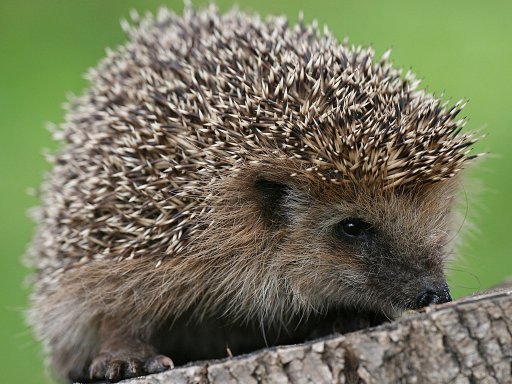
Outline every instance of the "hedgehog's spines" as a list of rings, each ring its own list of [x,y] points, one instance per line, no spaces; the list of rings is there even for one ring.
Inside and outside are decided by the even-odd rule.
[[[263,168],[276,162],[287,163],[288,175],[317,177],[318,181],[374,189],[415,188],[454,177],[472,157],[468,152],[476,137],[462,133],[465,120],[457,118],[465,102],[457,102],[451,107],[418,87],[420,82],[409,70],[404,74],[390,64],[388,50],[376,61],[372,49],[337,43],[329,33],[321,33],[315,23],[289,29],[285,17],[265,19],[233,11],[221,16],[215,8],[197,11],[187,5],[182,18],[162,7],[156,17],[132,15],[133,24],[122,24],[131,41],[107,56],[97,69],[90,72],[91,90],[70,105],[71,110],[63,129],[67,149],[57,156],[56,167],[47,188],[51,189],[69,179],[67,190],[59,192],[57,201],[48,192],[48,220],[56,220],[52,213],[65,202],[70,208],[63,208],[68,221],[85,218],[93,223],[80,231],[78,241],[66,240],[66,234],[40,233],[41,238],[61,238],[53,243],[61,244],[41,264],[60,264],[58,253],[67,250],[67,262],[83,258],[136,257],[153,250],[171,255],[184,248],[192,233],[200,230],[194,221],[209,209],[209,187],[213,180],[237,174],[246,165]],[[143,212],[147,217],[133,220]]]

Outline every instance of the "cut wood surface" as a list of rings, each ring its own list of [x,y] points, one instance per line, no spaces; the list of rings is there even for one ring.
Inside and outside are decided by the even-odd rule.
[[[512,383],[512,289],[508,283],[506,288],[477,296],[464,298],[452,303],[427,308],[421,312],[407,315],[394,322],[348,334],[329,337],[298,345],[270,348],[237,357],[222,360],[198,362],[159,374],[123,381],[122,384],[215,383],[385,383],[469,383]]]

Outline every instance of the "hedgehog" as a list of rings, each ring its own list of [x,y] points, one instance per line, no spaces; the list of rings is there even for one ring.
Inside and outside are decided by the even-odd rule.
[[[469,152],[479,137],[463,129],[466,119],[458,117],[465,102],[449,103],[419,87],[416,77],[392,66],[388,52],[376,59],[373,49],[337,41],[328,31],[302,21],[290,27],[285,16],[263,18],[234,9],[222,15],[214,6],[197,10],[187,7],[181,16],[163,8],[154,15],[132,15],[132,21],[122,23],[129,41],[113,51],[87,74],[91,86],[80,96],[70,100],[65,121],[54,133],[63,145],[52,157],[53,167],[41,189],[42,204],[37,212],[38,228],[30,250],[29,264],[35,269],[28,320],[45,351],[52,371],[63,380],[116,381],[135,376],[159,372],[190,361],[235,355],[267,346],[298,342],[351,327],[351,323],[366,316],[368,324],[398,317],[403,311],[451,301],[445,274],[446,264],[452,254],[462,170],[477,156]]]

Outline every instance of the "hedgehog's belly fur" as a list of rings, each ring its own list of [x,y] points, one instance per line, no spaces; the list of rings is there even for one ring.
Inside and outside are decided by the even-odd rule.
[[[165,324],[156,332],[153,342],[159,352],[171,357],[176,365],[181,365],[191,361],[224,358],[230,354],[237,355],[250,352],[265,347],[298,343],[336,333],[346,333],[370,326],[381,324],[386,319],[381,315],[374,313],[343,309],[343,311],[332,311],[326,314],[310,316],[307,320],[293,320],[286,326],[262,329],[258,324],[230,325],[223,319],[207,319],[199,323],[190,322],[187,314],[171,324]]]

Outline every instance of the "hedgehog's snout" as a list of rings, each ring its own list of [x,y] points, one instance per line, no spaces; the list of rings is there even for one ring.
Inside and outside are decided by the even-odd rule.
[[[438,284],[429,284],[424,286],[420,291],[416,298],[415,305],[415,309],[422,308],[434,304],[440,304],[448,302],[452,300],[450,293],[449,288],[446,282],[443,282]]]

